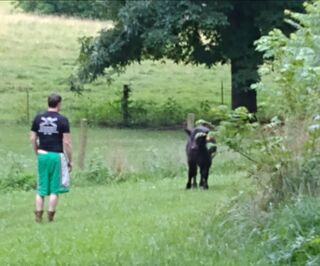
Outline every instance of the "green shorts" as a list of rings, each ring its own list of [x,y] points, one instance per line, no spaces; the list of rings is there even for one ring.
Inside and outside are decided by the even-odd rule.
[[[41,196],[46,196],[52,194],[57,194],[64,193],[69,191],[69,175],[68,171],[67,162],[64,154],[62,153],[49,152],[42,154],[38,154],[38,175],[37,190],[37,194]]]

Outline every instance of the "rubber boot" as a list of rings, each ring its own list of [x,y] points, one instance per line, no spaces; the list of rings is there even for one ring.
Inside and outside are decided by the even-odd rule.
[[[35,220],[37,223],[41,223],[42,221],[42,219],[43,211],[34,211],[35,216]]]
[[[54,220],[55,211],[49,211],[47,212],[48,216],[48,220],[49,222],[53,222]]]

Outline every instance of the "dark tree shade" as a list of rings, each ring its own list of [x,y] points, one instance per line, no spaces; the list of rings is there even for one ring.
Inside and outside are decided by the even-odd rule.
[[[113,30],[104,30],[96,37],[83,38],[79,59],[80,65],[77,75],[81,82],[93,81],[98,75],[107,75],[113,72],[122,70],[132,62],[148,58],[156,60],[168,58],[177,63],[196,64],[204,64],[209,67],[218,62],[231,63],[232,89],[232,109],[242,106],[247,107],[252,112],[257,112],[256,92],[250,89],[250,85],[258,81],[257,67],[262,61],[262,55],[255,50],[254,41],[276,26],[287,31],[284,21],[284,9],[302,10],[302,0],[289,0],[285,1],[277,0],[252,1],[230,0],[221,1],[215,0],[142,0],[140,1],[127,1],[119,13],[117,22]]]

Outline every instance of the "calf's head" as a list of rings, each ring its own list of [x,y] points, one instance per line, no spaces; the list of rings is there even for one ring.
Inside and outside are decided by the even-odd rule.
[[[185,130],[188,135],[189,135],[188,144],[188,149],[191,150],[198,150],[202,149],[206,147],[207,139],[207,135],[209,131],[210,130],[206,127],[202,126],[198,126],[190,130],[188,129]]]

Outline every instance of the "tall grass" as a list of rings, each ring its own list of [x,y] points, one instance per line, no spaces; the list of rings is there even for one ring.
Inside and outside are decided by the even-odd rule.
[[[120,129],[94,128],[88,127],[88,133],[86,155],[87,164],[92,159],[99,158],[106,167],[116,168],[120,164],[126,164],[125,168],[129,171],[142,170],[140,169],[155,167],[163,160],[170,161],[175,165],[185,164],[185,155],[184,148],[186,139],[186,135],[184,131],[174,131],[136,130]],[[35,159],[29,140],[29,126],[8,125],[0,130],[0,151],[4,158],[9,153],[18,154],[27,161]],[[77,167],[77,160],[79,140],[79,133],[78,128],[71,126],[71,132],[73,143],[74,157],[75,167]],[[7,165],[3,162],[3,166],[4,167]]]

